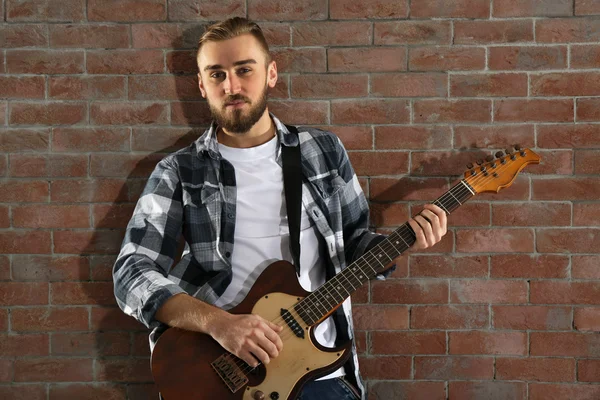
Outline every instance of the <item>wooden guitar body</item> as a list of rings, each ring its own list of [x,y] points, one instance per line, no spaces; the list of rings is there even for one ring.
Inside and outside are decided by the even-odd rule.
[[[320,345],[314,338],[314,330],[318,325],[309,326],[300,320],[304,335],[299,337],[281,319],[281,309],[290,309],[300,300],[310,294],[301,287],[296,277],[294,266],[286,261],[278,261],[267,267],[257,280],[245,299],[229,312],[236,314],[257,314],[270,321],[281,320],[279,324],[285,327],[281,333],[283,348],[280,354],[267,365],[261,365],[251,372],[240,360],[234,365],[233,359],[221,358],[221,362],[232,362],[235,370],[240,363],[244,367],[232,372],[244,373],[248,380],[237,389],[232,390],[214,368],[213,363],[227,353],[210,335],[173,328],[168,329],[158,340],[152,355],[152,374],[161,394],[165,400],[202,400],[206,399],[239,400],[257,400],[262,392],[264,399],[295,399],[306,382],[337,370],[350,357],[351,341],[338,348],[329,349]]]

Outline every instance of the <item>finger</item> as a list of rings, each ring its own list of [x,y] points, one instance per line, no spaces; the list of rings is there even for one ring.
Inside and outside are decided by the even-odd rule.
[[[425,238],[428,247],[433,245],[434,243],[435,245],[435,236],[432,230],[432,226],[431,225],[423,216],[419,215],[418,215],[414,217],[414,218],[421,227],[423,231]]]
[[[268,340],[269,340],[275,345],[278,352],[282,352],[281,351],[283,347],[283,343],[278,333],[272,329],[266,329],[264,332]],[[274,324],[270,323],[270,325],[268,326],[274,325],[281,330],[282,328]]]
[[[426,204],[425,206],[432,210],[438,217],[440,222],[440,226],[442,229],[442,234],[444,235],[447,231],[447,213],[440,207],[433,204]]]
[[[267,337],[265,332],[265,334],[261,339],[260,337],[257,341],[258,346],[259,346],[267,353],[270,358],[274,358],[278,356],[279,352],[279,351],[276,345],[271,338]]]
[[[414,245],[413,243],[413,247],[416,249],[423,249],[427,247],[427,242],[422,229],[420,225],[412,218],[407,221],[415,233],[416,241]]]
[[[421,216],[425,218],[430,223],[435,240],[435,244],[440,240],[443,235],[443,229],[440,222],[438,215],[428,209],[424,209],[421,213]]]
[[[259,363],[256,357],[248,351],[243,350],[243,351],[238,354],[236,354],[236,356],[243,360],[247,364],[255,368],[257,367]]]
[[[269,326],[270,328],[276,332],[281,332],[283,328],[281,326],[274,323],[270,321],[265,320],[265,321]]]
[[[249,350],[251,354],[259,360],[265,365],[266,365],[270,362],[270,358],[266,351],[258,345],[254,343],[253,343],[249,346]]]

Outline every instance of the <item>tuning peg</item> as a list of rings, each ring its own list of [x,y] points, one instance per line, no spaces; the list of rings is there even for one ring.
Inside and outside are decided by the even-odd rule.
[[[516,151],[520,151],[521,149],[520,145],[518,144],[514,146],[514,148]]]
[[[481,159],[480,159],[475,162],[479,165],[482,165],[483,164],[483,160]]]
[[[505,148],[505,153],[508,155],[512,154],[512,149],[508,148],[506,150]]]
[[[471,169],[475,166],[471,163],[468,163],[467,166],[468,169]]]
[[[499,151],[495,153],[495,155],[498,159],[499,158],[503,157],[503,155],[502,151]]]
[[[495,158],[491,155],[487,155],[485,158],[486,161],[489,162],[493,161],[494,159]]]

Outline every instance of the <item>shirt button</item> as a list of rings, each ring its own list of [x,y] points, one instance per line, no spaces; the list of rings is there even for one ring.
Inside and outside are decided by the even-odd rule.
[[[234,214],[233,213],[229,213],[227,214],[228,218],[233,219],[234,218]]]
[[[228,258],[232,255],[231,254],[230,252],[226,252],[225,256]]]

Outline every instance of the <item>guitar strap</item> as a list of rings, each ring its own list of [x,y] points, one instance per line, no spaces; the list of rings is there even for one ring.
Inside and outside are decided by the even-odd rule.
[[[302,188],[302,175],[301,166],[300,145],[298,140],[298,146],[282,146],[283,179],[289,230],[290,234],[290,244],[292,256],[296,270],[297,275],[300,276],[300,230],[301,210]],[[296,127],[289,125],[285,125],[290,133],[298,137],[298,131]]]

